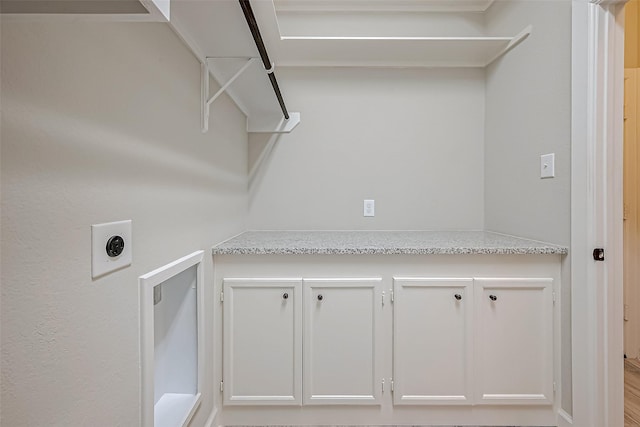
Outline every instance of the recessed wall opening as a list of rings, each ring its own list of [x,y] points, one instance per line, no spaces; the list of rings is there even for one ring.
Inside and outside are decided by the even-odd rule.
[[[182,427],[187,425],[201,402],[202,343],[203,337],[201,298],[202,280],[201,263],[204,251],[198,251],[140,277],[141,295],[141,352],[142,368],[141,389],[142,427]]]

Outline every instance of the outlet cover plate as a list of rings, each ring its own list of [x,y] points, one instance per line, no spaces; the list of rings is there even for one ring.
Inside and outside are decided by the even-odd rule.
[[[364,200],[363,211],[363,216],[366,217],[374,217],[375,215],[375,200],[367,199],[369,200]]]
[[[132,262],[132,221],[129,220],[115,222],[91,225],[92,245],[92,278],[99,277],[108,273],[130,265]],[[121,254],[115,257],[109,257],[106,250],[107,242],[112,236],[121,236],[124,240],[124,248]]]
[[[554,152],[549,154],[541,155],[540,162],[540,178],[555,178],[555,156]]]

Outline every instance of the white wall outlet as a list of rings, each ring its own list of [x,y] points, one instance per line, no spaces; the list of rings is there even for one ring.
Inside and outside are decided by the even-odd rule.
[[[374,217],[375,215],[375,201],[373,200],[364,200],[364,217]]]
[[[549,154],[541,155],[540,162],[540,178],[555,178],[555,156],[554,152]]]
[[[131,265],[132,259],[132,221],[129,220],[93,225],[91,226],[92,240],[92,277],[95,278],[118,269]]]

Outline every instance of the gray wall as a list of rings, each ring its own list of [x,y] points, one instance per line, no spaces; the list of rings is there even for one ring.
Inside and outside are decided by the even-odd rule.
[[[485,224],[487,229],[565,245],[569,245],[570,219],[570,130],[571,2],[567,0],[533,1],[509,1],[499,0],[488,10],[487,26],[495,34],[515,34],[529,24],[533,25],[532,35],[519,46],[488,67],[486,71],[485,192]],[[556,177],[552,179],[540,179],[540,154],[556,153]]]
[[[244,117],[226,97],[214,103],[210,132],[204,136],[200,130],[200,65],[166,24],[48,23],[2,23],[2,77],[1,168],[2,196],[2,300],[2,426],[80,426],[129,427],[139,425],[139,330],[138,276],[201,248],[208,251],[212,244],[246,229],[247,191],[247,137]],[[133,265],[97,280],[91,280],[91,224],[125,219],[133,219]],[[212,360],[207,360],[203,401],[193,425],[203,425],[212,410]],[[205,282],[213,277],[211,256],[204,256]],[[206,295],[208,325],[211,319],[212,295]],[[205,352],[212,355],[211,334],[206,334]]]
[[[252,183],[250,206],[250,227],[257,229],[482,229],[484,221],[483,150],[484,128],[484,71],[480,69],[394,69],[278,68],[278,75],[290,111],[301,111],[302,123],[290,134],[282,136],[275,144]],[[363,218],[363,199],[375,199],[376,217]],[[257,158],[265,145],[262,136],[252,136],[249,143]]]
[[[571,2],[567,0],[530,1],[513,1],[497,0],[487,13],[487,27],[495,34],[514,34],[530,24],[534,25],[532,35],[519,46],[487,68],[486,75],[485,189],[485,229],[570,246],[570,174],[571,154],[570,150],[571,108]],[[561,356],[562,375],[561,388],[562,408],[571,414],[571,285],[569,258],[564,257],[561,296]],[[555,153],[555,179],[540,179],[540,154]]]

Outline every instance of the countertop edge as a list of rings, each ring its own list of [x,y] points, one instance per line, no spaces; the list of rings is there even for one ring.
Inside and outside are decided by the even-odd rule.
[[[425,243],[404,246],[400,247],[385,243],[382,238],[379,245],[369,243],[360,247],[356,244],[338,245],[329,240],[320,242],[316,247],[309,243],[298,246],[298,242],[285,243],[281,242],[277,245],[271,246],[255,242],[251,244],[233,244],[233,240],[256,231],[248,231],[231,238],[212,247],[212,255],[568,255],[567,247],[532,240],[516,236],[504,235],[505,241],[513,238],[522,242],[519,246],[502,245],[493,243],[486,246],[476,245],[467,246],[461,241],[460,246],[439,242],[433,243],[425,239]],[[466,231],[436,232],[437,233],[450,233],[452,237],[466,235]],[[487,235],[499,235],[499,233],[483,231]],[[292,232],[283,230],[282,235]],[[343,235],[351,232],[338,232]],[[358,230],[352,233],[363,233]],[[280,232],[269,232],[278,235]],[[376,231],[370,231],[374,236]],[[315,232],[308,232],[310,236]],[[478,233],[477,230],[469,233]],[[407,231],[397,231],[402,233]]]

